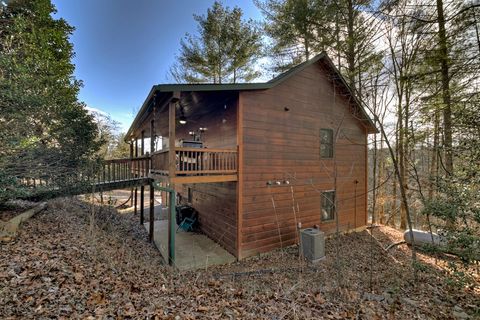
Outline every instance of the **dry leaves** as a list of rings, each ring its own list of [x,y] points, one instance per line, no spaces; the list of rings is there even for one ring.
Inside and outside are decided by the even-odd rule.
[[[420,278],[414,287],[409,260],[408,247],[402,246],[391,251],[394,259],[380,247],[395,241],[399,233],[388,228],[375,229],[374,234],[380,243],[374,242],[373,247],[367,233],[351,234],[327,241],[327,259],[316,265],[307,265],[297,259],[297,248],[289,248],[229,265],[193,272],[174,272],[163,264],[158,251],[148,243],[146,231],[132,214],[118,214],[114,209],[97,209],[93,218],[89,206],[75,200],[64,199],[51,202],[48,210],[27,222],[16,240],[0,247],[0,318],[80,318],[85,319],[110,318],[193,319],[200,318],[227,319],[445,319],[468,315],[473,317],[479,305],[479,289],[448,285],[441,264],[430,264],[434,259],[422,257],[427,269],[419,273]],[[336,245],[340,256],[335,259]]]

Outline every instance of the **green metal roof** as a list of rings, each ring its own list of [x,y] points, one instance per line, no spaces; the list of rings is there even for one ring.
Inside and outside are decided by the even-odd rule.
[[[362,103],[356,96],[339,71],[325,52],[322,52],[314,57],[298,65],[279,75],[267,82],[261,83],[211,84],[161,84],[153,86],[150,92],[125,136],[127,142],[133,132],[141,123],[146,111],[148,111],[152,99],[156,92],[161,93],[186,92],[215,91],[239,91],[264,90],[272,88],[293,76],[307,67],[321,60],[330,68],[330,70],[338,76],[337,80],[344,86],[360,110],[365,121],[371,130],[368,132],[378,132],[373,122],[367,113]]]

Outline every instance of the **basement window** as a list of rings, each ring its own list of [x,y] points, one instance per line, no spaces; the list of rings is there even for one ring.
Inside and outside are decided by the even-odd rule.
[[[331,129],[320,129],[320,154],[321,158],[333,158],[333,130]]]
[[[335,191],[326,191],[321,193],[321,220],[323,221],[327,221],[334,220],[335,216],[334,217],[335,211]]]

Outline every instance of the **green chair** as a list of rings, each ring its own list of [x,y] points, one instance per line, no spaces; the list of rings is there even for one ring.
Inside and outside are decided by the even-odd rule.
[[[184,218],[180,225],[178,226],[177,231],[177,233],[179,229],[181,229],[187,232],[189,231],[193,231],[193,226],[195,223],[197,219],[195,215],[193,218],[187,218],[189,217]]]

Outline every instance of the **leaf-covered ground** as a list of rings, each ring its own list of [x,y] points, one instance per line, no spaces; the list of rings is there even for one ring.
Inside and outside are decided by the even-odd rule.
[[[50,201],[48,209],[26,222],[15,241],[1,244],[0,257],[0,319],[47,318],[132,318],[191,319],[202,318],[225,319],[444,319],[480,317],[480,298],[478,268],[468,269],[469,281],[447,273],[446,268],[448,261],[421,254],[418,279],[414,281],[410,261],[410,249],[404,245],[387,251],[382,248],[401,239],[401,233],[387,227],[373,228],[373,239],[367,231],[326,240],[327,259],[316,265],[309,265],[298,259],[298,248],[291,247],[229,265],[191,272],[175,272],[165,266],[157,250],[147,242],[147,233],[132,214],[119,214],[113,209],[96,207],[92,212],[91,206],[72,199]]]

